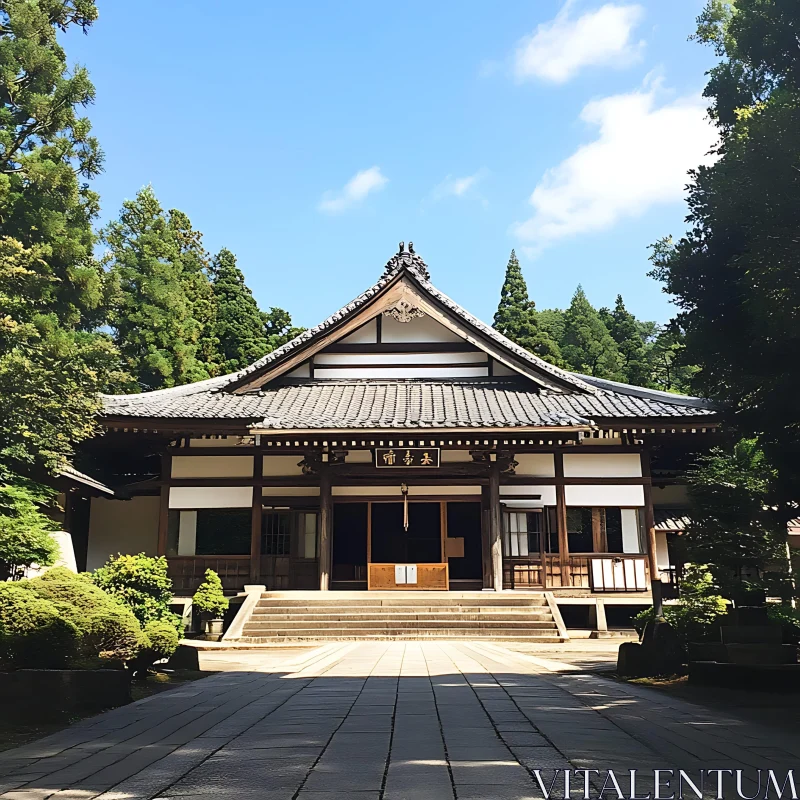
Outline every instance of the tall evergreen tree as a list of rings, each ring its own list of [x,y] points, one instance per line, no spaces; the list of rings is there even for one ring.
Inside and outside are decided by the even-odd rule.
[[[125,201],[119,218],[104,229],[103,238],[109,249],[106,257],[114,286],[110,320],[125,363],[140,388],[147,390],[178,385],[207,378],[211,375],[199,355],[199,344],[204,332],[202,325],[193,316],[198,299],[195,289],[197,245],[192,243],[191,228],[186,219],[178,219],[173,213],[172,222],[164,212],[150,186],[139,191],[134,200]],[[176,229],[186,235],[183,239],[176,235]],[[192,265],[184,269],[185,263]]]
[[[246,286],[244,276],[238,267],[233,252],[223,248],[215,257],[213,267],[213,289],[216,306],[216,319],[214,335],[218,343],[222,370],[226,373],[239,370],[268,353],[272,348],[269,342],[263,314],[259,309],[250,289]]]
[[[527,287],[515,251],[512,249],[507,266],[499,304],[493,320],[493,327],[512,341],[533,353],[553,363],[558,363],[562,360],[557,343],[539,323],[534,302],[529,299]]]
[[[717,401],[742,433],[758,438],[775,469],[776,502],[784,502],[787,515],[797,513],[790,504],[800,498],[800,405],[800,363],[796,357],[800,344],[800,289],[798,251],[800,232],[800,53],[797,38],[800,22],[800,3],[783,0],[711,0],[698,20],[697,39],[712,46],[721,60],[710,72],[704,95],[712,101],[710,111],[720,134],[717,162],[692,172],[688,197],[690,230],[676,243],[662,242],[655,255],[655,276],[665,282],[665,290],[675,297],[680,310],[678,322],[686,332],[686,354],[699,368],[693,380],[697,391]]]
[[[598,312],[589,302],[581,286],[578,287],[564,316],[565,328],[561,348],[562,354],[570,369],[580,373],[615,380],[624,380],[623,365],[616,343]]]
[[[640,322],[626,309],[622,296],[617,294],[614,310],[601,309],[600,313],[612,337],[617,345],[622,362],[622,371],[625,382],[635,385],[647,386],[651,383],[649,352],[651,345],[647,337],[652,334],[652,326]]]
[[[98,210],[98,198],[86,183],[101,171],[102,153],[81,110],[92,102],[95,92],[85,68],[69,68],[58,35],[76,27],[86,32],[97,17],[94,0],[7,0],[0,4],[0,548],[6,561],[25,562],[24,551],[43,561],[49,520],[36,510],[50,493],[26,477],[59,470],[71,456],[76,444],[95,432],[94,414],[98,409],[97,392],[114,384],[118,356],[107,337],[92,330],[103,321],[104,282],[102,269],[91,256],[95,239],[92,226]]]

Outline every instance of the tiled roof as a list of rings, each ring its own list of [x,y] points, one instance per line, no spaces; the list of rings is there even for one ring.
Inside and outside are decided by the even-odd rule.
[[[690,522],[690,518],[686,509],[674,508],[655,508],[654,511],[655,530],[662,532],[682,532],[686,530]]]
[[[511,353],[519,360],[551,378],[589,393],[594,393],[594,387],[575,374],[550,364],[516,344],[490,326],[475,317],[430,283],[427,265],[418,254],[404,250],[401,243],[400,251],[390,258],[379,281],[341,309],[316,326],[308,329],[289,342],[271,352],[242,370],[226,377],[225,385],[235,386],[241,383],[243,378],[277,363],[291,352],[312,342],[324,333],[356,312],[385,288],[402,272],[412,276],[423,291],[447,308],[468,325]]]
[[[243,420],[259,428],[280,429],[376,428],[380,429],[587,426],[600,419],[630,419],[700,417],[713,413],[709,410],[597,389],[594,394],[562,393],[536,387],[521,379],[473,379],[429,380],[424,379],[386,380],[295,381],[248,394],[236,394],[214,391],[214,380],[176,388],[140,394],[105,397],[105,415],[113,417],[135,417],[173,419],[206,419]]]

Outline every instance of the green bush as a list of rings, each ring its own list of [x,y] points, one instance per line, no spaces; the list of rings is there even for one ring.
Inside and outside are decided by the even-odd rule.
[[[130,609],[93,583],[88,574],[77,574],[63,567],[57,567],[27,582],[29,589],[39,597],[54,604],[63,617],[74,624],[79,634],[78,650],[81,657],[88,659],[94,658],[128,660],[136,655],[142,643],[142,632],[140,624]]]
[[[179,631],[181,623],[180,618],[169,610],[169,606],[172,596],[172,583],[167,573],[167,560],[163,557],[149,557],[141,553],[137,555],[118,555],[92,574],[92,579],[96,585],[126,605],[134,614],[142,626],[154,620],[168,621]]]
[[[220,617],[224,614],[228,607],[229,603],[228,599],[224,597],[221,581],[216,572],[208,568],[205,573],[205,578],[193,596],[193,605],[199,612],[212,614],[215,617]]]
[[[168,658],[176,651],[179,643],[179,638],[174,626],[169,622],[155,620],[148,623],[144,629],[141,649],[135,659],[129,664],[134,678],[142,680],[146,677],[147,671],[158,660]]]
[[[12,668],[61,668],[67,665],[76,654],[79,635],[76,626],[64,617],[54,603],[40,598],[23,582],[16,583],[2,582],[0,586],[0,657]]]
[[[685,651],[690,642],[696,642],[706,640],[715,636],[719,618],[727,614],[727,601],[719,595],[711,573],[707,565],[701,564],[685,564],[680,590],[680,599],[678,603],[664,606],[664,617],[673,627]],[[640,634],[647,623],[654,618],[654,608],[650,607],[638,613],[633,619],[634,626]]]
[[[147,642],[146,646],[155,656],[155,660],[167,658],[173,655],[177,648],[179,643],[179,637],[174,627],[169,623],[161,621],[152,621],[145,626],[144,632]]]
[[[797,644],[800,643],[800,610],[788,604],[769,604],[767,607],[767,613],[770,620],[782,626],[785,642]]]

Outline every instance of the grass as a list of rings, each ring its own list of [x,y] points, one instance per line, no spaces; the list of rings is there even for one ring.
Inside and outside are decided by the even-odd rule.
[[[75,723],[104,712],[93,711],[85,714],[79,714],[58,720],[48,721],[32,721],[28,719],[10,720],[0,716],[0,752],[24,745],[66,728]],[[131,686],[132,700],[136,701],[176,687],[188,682],[210,676],[214,672],[190,670],[161,670],[149,673],[145,681],[133,681]]]

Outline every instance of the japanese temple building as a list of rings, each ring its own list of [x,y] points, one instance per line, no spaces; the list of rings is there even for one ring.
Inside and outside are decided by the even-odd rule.
[[[668,578],[671,565],[666,538],[681,526],[686,499],[681,474],[695,453],[714,443],[718,420],[713,409],[701,400],[566,372],[523,350],[432,286],[427,265],[412,247],[401,245],[376,284],[326,320],[237,373],[175,388],[104,398],[103,435],[91,442],[88,452],[116,494],[101,492],[71,509],[78,566],[94,569],[118,552],[166,555],[177,594],[190,595],[209,566],[218,572],[228,592],[253,584],[272,590],[504,590],[545,591],[562,598],[630,595],[646,602],[653,578]]]

